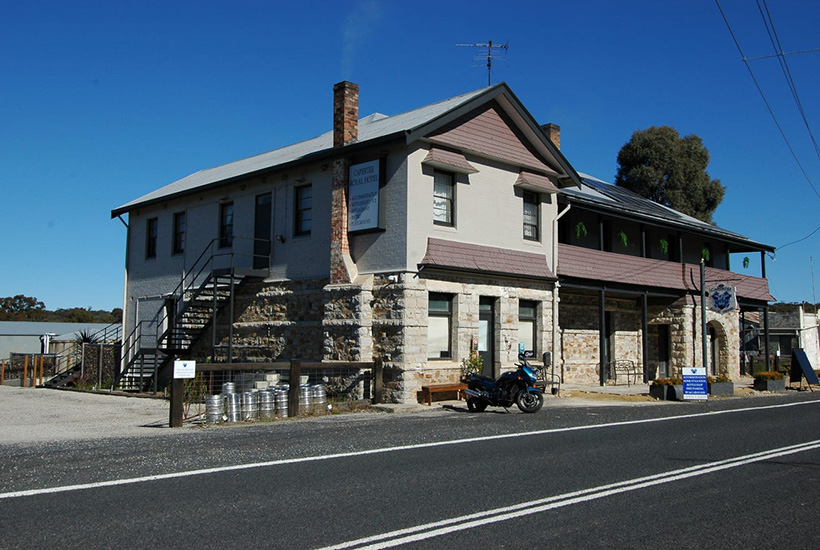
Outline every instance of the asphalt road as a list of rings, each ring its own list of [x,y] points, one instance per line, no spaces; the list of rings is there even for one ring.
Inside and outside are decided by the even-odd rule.
[[[0,548],[382,548],[398,546],[409,548],[653,548],[672,545],[678,548],[816,548],[820,541],[813,526],[820,512],[817,490],[820,471],[820,394],[791,392],[787,395],[633,407],[547,407],[534,416],[497,409],[476,415],[459,408],[414,414],[362,414],[204,430],[164,430],[162,437],[130,437],[0,446]]]

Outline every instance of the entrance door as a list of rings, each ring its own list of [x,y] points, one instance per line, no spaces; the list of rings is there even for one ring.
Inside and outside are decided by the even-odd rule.
[[[484,365],[482,374],[486,376],[495,377],[494,358],[495,357],[494,348],[495,335],[494,328],[494,307],[495,299],[491,297],[481,297],[479,304],[479,333],[478,352],[482,359]]]
[[[254,226],[253,269],[262,269],[270,267],[271,240],[272,204],[272,200],[271,193],[256,196]]]
[[[669,378],[670,343],[669,325],[658,325],[658,369],[657,378]]]
[[[708,326],[708,358],[709,364],[707,372],[714,377],[717,373],[718,345],[717,335],[714,328]]]

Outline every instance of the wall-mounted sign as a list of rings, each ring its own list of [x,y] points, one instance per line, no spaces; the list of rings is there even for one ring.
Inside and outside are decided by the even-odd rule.
[[[721,314],[737,310],[738,308],[736,296],[736,291],[735,287],[721,283],[707,291],[707,307],[711,310]]]
[[[195,378],[196,365],[196,361],[189,361],[175,360],[174,363],[173,379],[190,379]]]
[[[348,232],[376,229],[379,227],[379,206],[380,170],[380,161],[376,160],[353,165],[349,169],[349,195]]]

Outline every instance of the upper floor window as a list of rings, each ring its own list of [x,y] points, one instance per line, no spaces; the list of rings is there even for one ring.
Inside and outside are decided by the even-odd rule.
[[[434,224],[450,226],[454,226],[454,211],[455,199],[454,178],[452,173],[435,172],[434,177],[433,208],[433,218]]]
[[[185,212],[179,212],[174,214],[173,223],[173,235],[172,254],[181,254],[185,251],[186,237],[186,227],[187,225]]]
[[[539,234],[539,223],[540,199],[539,194],[525,191],[523,194],[523,237],[528,240],[538,241],[540,237]]]
[[[220,204],[219,247],[228,247],[232,246],[234,235],[234,203],[231,202]]]
[[[156,258],[157,254],[158,224],[158,217],[147,219],[146,232],[146,240],[145,255],[146,259],[152,258]]]
[[[295,199],[295,221],[294,234],[298,236],[303,235],[310,235],[312,228],[312,185],[303,185],[295,188],[294,201]]]

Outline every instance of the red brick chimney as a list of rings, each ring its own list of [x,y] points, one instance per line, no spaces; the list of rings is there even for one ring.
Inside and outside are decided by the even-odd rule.
[[[356,275],[356,267],[351,258],[348,235],[348,176],[350,160],[340,154],[333,162],[331,209],[330,284],[350,284]],[[358,84],[345,81],[333,85],[333,148],[341,148],[358,140]]]
[[[345,80],[334,85],[333,130],[333,143],[334,149],[357,141],[358,137],[358,100],[359,88],[357,84]]]
[[[553,144],[560,150],[560,126],[552,123],[549,123],[541,126],[542,129]]]

